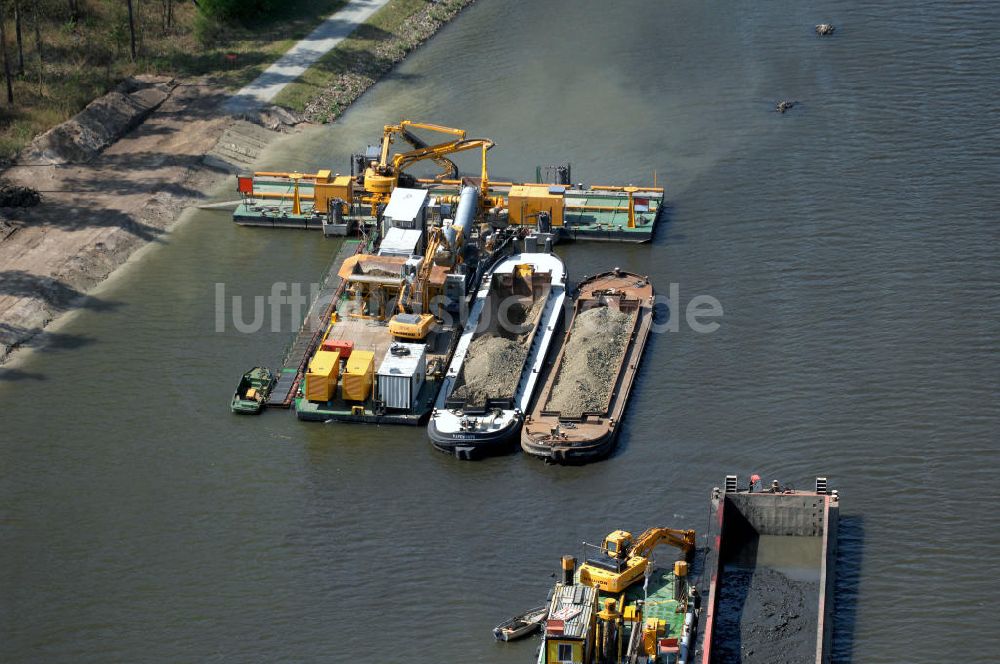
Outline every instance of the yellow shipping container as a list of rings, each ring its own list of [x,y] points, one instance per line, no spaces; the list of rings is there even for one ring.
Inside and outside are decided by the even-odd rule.
[[[338,378],[340,355],[339,351],[325,351],[319,350],[311,360],[305,378],[304,393],[307,400],[323,402],[331,400],[333,396]]]
[[[343,378],[342,395],[345,401],[365,401],[371,393],[374,373],[374,352],[354,350],[347,361]]]
[[[548,213],[553,227],[563,227],[564,219],[565,200],[562,188],[543,184],[525,184],[512,186],[509,191],[508,198],[509,220],[511,224],[520,225],[535,225],[537,221],[537,213],[542,212]]]
[[[329,170],[318,171],[314,189],[314,211],[324,214],[328,212],[331,200],[338,199],[344,201],[343,214],[349,213],[348,206],[353,199],[353,186],[354,180],[349,176],[338,175],[331,177]]]

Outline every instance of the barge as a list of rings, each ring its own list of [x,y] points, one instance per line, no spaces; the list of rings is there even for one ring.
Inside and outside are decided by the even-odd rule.
[[[474,300],[465,326],[445,375],[428,427],[429,438],[437,449],[467,459],[508,450],[515,445],[525,413],[531,400],[549,347],[560,319],[565,298],[566,272],[562,260],[552,253],[519,253],[501,260],[485,274]]]
[[[826,478],[816,478],[814,491],[798,491],[775,482],[765,488],[755,474],[741,491],[737,475],[726,476],[725,488],[713,490],[710,548],[706,561],[706,573],[711,577],[707,594],[700,664],[793,662],[804,664],[829,664],[831,655],[833,600],[839,507],[838,492],[829,489]]]
[[[553,462],[564,463],[580,462],[602,458],[612,450],[645,346],[652,326],[654,297],[653,288],[649,278],[617,269],[585,279],[580,285],[573,316],[560,351],[532,412],[526,419],[521,436],[521,448],[530,455]]]
[[[298,419],[307,420],[419,425],[430,412],[461,326],[455,322],[468,307],[469,284],[485,271],[491,260],[508,252],[513,243],[508,231],[480,232],[474,225],[478,209],[478,188],[466,185],[462,191],[452,219],[440,218],[440,211],[429,211],[426,191],[395,188],[381,218],[386,232],[379,243],[366,245],[370,249],[347,257],[336,272],[340,281],[325,329],[312,345],[294,406]]]
[[[632,544],[631,534],[617,530],[607,537],[597,556],[589,558],[576,570],[576,559],[569,555],[562,558],[562,577],[551,593],[548,616],[543,626],[542,640],[537,659],[537,664],[689,664],[693,659],[701,597],[693,583],[688,562],[694,550],[695,536],[693,532],[651,527]],[[652,557],[652,548],[661,541],[667,541],[681,548],[681,555],[670,563],[660,564]]]
[[[301,420],[325,421],[334,420],[358,422],[417,425],[430,410],[439,384],[440,366],[448,358],[455,329],[452,325],[433,325],[416,343],[394,337],[389,326],[395,310],[387,305],[386,291],[399,292],[405,282],[403,268],[407,259],[401,257],[359,254],[345,260],[338,273],[345,287],[334,307],[329,323],[307,365],[300,396],[295,400],[296,415]],[[438,291],[444,288],[446,270],[436,265],[428,280],[428,286]]]
[[[656,186],[588,185],[571,182],[569,167],[548,167],[549,182],[542,182],[542,169],[536,169],[535,182],[491,182],[487,175],[486,152],[494,146],[492,140],[467,138],[465,130],[405,120],[397,124],[385,125],[381,143],[351,157],[349,173],[342,174],[326,168],[313,173],[263,171],[238,175],[237,189],[240,199],[232,218],[239,225],[320,230],[331,237],[375,229],[392,192],[398,187],[425,190],[435,206],[454,203],[469,179],[458,179],[458,169],[448,156],[468,150],[482,151],[482,171],[477,183],[484,220],[494,228],[515,227],[546,235],[554,239],[641,242],[651,241],[663,209],[664,189]],[[415,165],[428,160],[443,168],[436,178],[417,178],[407,171]],[[448,135],[448,139],[432,145],[414,134],[414,129]],[[391,146],[398,141],[408,142],[412,150],[392,152]]]

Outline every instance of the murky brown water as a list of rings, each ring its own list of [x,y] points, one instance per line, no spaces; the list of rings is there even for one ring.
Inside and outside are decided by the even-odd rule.
[[[710,491],[729,472],[762,474],[806,487],[817,473],[828,475],[842,497],[836,660],[860,662],[993,662],[1000,640],[995,622],[1000,534],[997,500],[1000,351],[1000,210],[996,6],[963,2],[727,3],[723,2],[508,2],[481,0],[356,105],[340,123],[281,144],[262,167],[347,169],[347,154],[377,137],[382,123],[406,117],[457,126],[494,138],[493,175],[532,178],[535,165],[571,161],[575,180],[589,182],[667,180],[670,216],[651,246],[568,245],[559,249],[575,278],[615,265],[649,274],[661,293],[676,282],[682,307],[696,294],[711,294],[725,306],[721,329],[706,336],[682,329],[652,338],[617,453],[604,464],[557,469],[517,456],[463,464],[433,450],[420,430],[298,423],[284,412],[244,419],[228,413],[228,398],[242,371],[256,363],[278,364],[291,332],[215,333],[215,283],[224,282],[229,295],[266,295],[274,282],[316,281],[337,247],[316,234],[235,228],[222,214],[201,211],[97,295],[108,307],[83,311],[61,331],[59,347],[34,356],[0,385],[0,661],[533,661],[535,643],[494,645],[489,628],[544,597],[561,556],[617,527],[706,527]],[[827,19],[839,27],[831,39],[817,39],[811,26]],[[772,111],[780,97],[802,102],[785,116]]]

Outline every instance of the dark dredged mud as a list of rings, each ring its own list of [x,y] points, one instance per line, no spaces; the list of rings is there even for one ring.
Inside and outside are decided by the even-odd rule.
[[[726,569],[721,587],[713,641],[713,662],[732,664],[805,664],[815,659],[819,583],[812,581],[798,581],[772,568],[760,567],[755,570],[745,569]]]

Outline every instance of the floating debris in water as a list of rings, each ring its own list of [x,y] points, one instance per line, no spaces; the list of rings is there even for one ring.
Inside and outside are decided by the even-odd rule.
[[[782,100],[777,103],[776,107],[776,111],[780,113],[784,113],[794,107],[799,102],[790,100]]]
[[[828,36],[833,34],[835,30],[835,26],[831,24],[826,23],[822,23],[815,26],[815,31],[817,35],[824,36]]]

